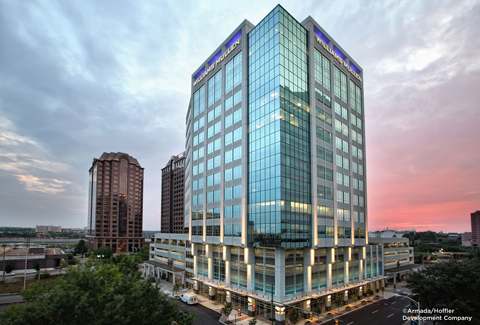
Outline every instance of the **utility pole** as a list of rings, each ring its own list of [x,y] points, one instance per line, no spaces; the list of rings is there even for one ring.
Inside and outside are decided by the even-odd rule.
[[[274,301],[273,296],[274,298],[273,284],[271,284],[271,324],[274,325],[274,305],[273,303]]]
[[[25,269],[24,280],[24,290],[26,287],[26,278],[27,274],[26,272],[27,268],[28,256],[28,248],[26,251]]]
[[[6,249],[7,245],[5,244],[1,245],[3,246],[3,282],[5,282],[5,259]]]

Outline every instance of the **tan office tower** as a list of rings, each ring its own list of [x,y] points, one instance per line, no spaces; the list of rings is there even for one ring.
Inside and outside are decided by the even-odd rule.
[[[124,153],[103,153],[99,159],[93,159],[93,164],[89,171],[88,216],[88,225],[86,241],[89,248],[97,248],[103,245],[111,247],[114,252],[130,252],[138,249],[143,245],[145,240],[142,236],[143,224],[143,186],[144,170],[136,159]]]
[[[185,180],[185,151],[176,156],[172,156],[168,163],[162,170],[162,188],[161,211],[161,233],[188,233],[188,228],[185,228],[184,223],[184,202]]]

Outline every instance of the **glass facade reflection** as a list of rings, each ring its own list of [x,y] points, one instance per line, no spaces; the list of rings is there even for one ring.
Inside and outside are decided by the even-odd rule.
[[[248,140],[249,150],[248,229],[250,243],[256,246],[267,246],[288,248],[308,246],[311,240],[310,129],[308,78],[307,30],[302,26],[281,7],[277,7],[249,33],[249,129]]]

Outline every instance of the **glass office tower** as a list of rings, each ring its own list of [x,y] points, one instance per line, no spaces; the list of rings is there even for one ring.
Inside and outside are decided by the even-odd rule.
[[[272,312],[270,301],[272,294],[276,303],[273,311],[278,324],[284,323],[286,314],[292,305],[305,311],[328,310],[333,300],[339,297],[345,300],[364,294],[368,286],[375,290],[383,286],[383,269],[381,247],[367,244],[365,145],[362,69],[310,16],[300,23],[281,6],[277,6],[256,26],[245,20],[213,53],[192,76],[192,95],[186,119],[185,226],[189,228],[193,259],[191,272],[195,290],[221,302],[231,302],[235,308],[243,308],[252,314],[268,319]]]

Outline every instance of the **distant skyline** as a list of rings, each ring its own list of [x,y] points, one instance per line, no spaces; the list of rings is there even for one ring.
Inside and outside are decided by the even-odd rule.
[[[245,18],[255,25],[279,3],[273,1],[214,2],[204,1],[85,1],[79,2],[41,1],[29,2],[8,0],[0,2],[0,128],[0,226],[32,227],[53,224],[66,228],[87,226],[87,208],[88,172],[94,158],[99,158],[103,152],[124,152],[136,158],[145,170],[144,205],[144,230],[160,230],[161,170],[172,156],[184,151],[185,115],[188,108],[192,74]],[[388,228],[460,232],[470,231],[470,214],[480,209],[480,134],[478,124],[480,120],[480,41],[478,37],[480,2],[476,1],[285,1],[280,4],[299,21],[311,15],[364,70],[366,130],[368,229],[372,231]]]

